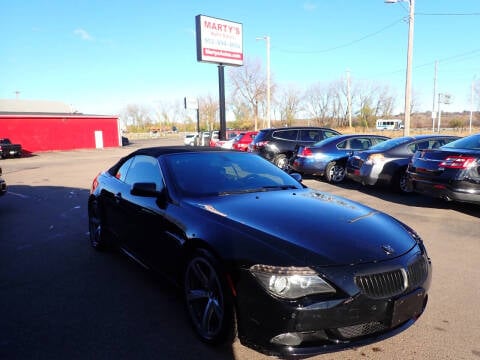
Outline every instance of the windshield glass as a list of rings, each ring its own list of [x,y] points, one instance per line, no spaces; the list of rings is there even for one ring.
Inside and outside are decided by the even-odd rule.
[[[368,150],[382,151],[386,151],[405,143],[406,143],[412,140],[414,138],[408,137],[398,137],[400,138],[395,138],[384,141],[377,144],[369,148],[371,149]]]
[[[456,140],[445,145],[441,147],[443,148],[450,148],[465,149],[480,150],[480,134],[476,134],[471,136],[470,136]]]
[[[193,152],[187,153],[173,154],[166,156],[167,173],[172,179],[178,191],[185,196],[196,197],[263,191],[279,190],[292,188],[301,189],[302,185],[281,169],[259,156],[247,153],[235,152]]]

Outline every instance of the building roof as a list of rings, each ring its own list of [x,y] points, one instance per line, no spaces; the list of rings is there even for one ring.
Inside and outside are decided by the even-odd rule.
[[[32,100],[16,99],[0,99],[0,114],[20,114],[24,113],[35,114],[70,114],[74,113],[71,106],[62,102],[58,101]]]

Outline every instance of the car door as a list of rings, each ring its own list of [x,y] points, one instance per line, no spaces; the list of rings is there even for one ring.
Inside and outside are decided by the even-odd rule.
[[[157,159],[153,157],[144,155],[137,155],[133,160],[126,177],[125,182],[129,188],[128,192],[122,194],[121,200],[125,233],[123,237],[127,248],[130,254],[134,256],[136,260],[149,267],[154,257],[151,253],[152,244],[161,239],[164,235],[165,224],[164,219],[165,211],[159,200],[160,193],[164,187],[163,179]],[[150,195],[135,195],[131,193],[132,186],[137,183],[154,183],[158,196],[154,194]]]
[[[101,196],[102,206],[104,209],[105,218],[104,219],[106,227],[113,233],[120,243],[124,243],[124,237],[126,233],[125,222],[125,215],[123,207],[124,205],[122,201],[124,194],[128,194],[130,187],[125,182],[125,178],[129,168],[132,163],[133,159],[131,158],[121,165],[119,169],[111,176],[105,176],[105,183],[101,191]]]

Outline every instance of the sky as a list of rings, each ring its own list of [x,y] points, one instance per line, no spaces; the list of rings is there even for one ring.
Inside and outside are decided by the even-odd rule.
[[[241,23],[243,28],[243,51],[245,61],[261,62],[266,70],[266,42],[256,38],[270,36],[270,65],[272,80],[280,86],[305,89],[316,83],[327,83],[346,78],[347,70],[353,83],[373,83],[388,86],[397,96],[396,107],[399,112],[403,111],[407,52],[409,1],[387,4],[382,0],[251,0],[236,1],[192,0],[115,0],[0,0],[0,99],[16,99],[63,101],[79,112],[91,114],[118,114],[129,104],[153,105],[209,95],[218,97],[218,70],[215,64],[198,62],[196,57],[195,20],[197,14]],[[438,92],[452,95],[452,104],[441,106],[444,111],[470,111],[472,82],[480,80],[480,0],[416,0],[412,66],[412,87],[417,111],[431,111],[434,100],[434,81]]]

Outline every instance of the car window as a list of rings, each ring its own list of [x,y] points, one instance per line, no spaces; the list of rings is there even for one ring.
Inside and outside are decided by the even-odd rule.
[[[387,140],[388,140],[388,138],[380,137],[376,138],[374,138],[373,142],[374,146],[376,144],[378,144]]]
[[[133,158],[131,158],[128,160],[119,168],[115,174],[115,178],[119,179],[120,181],[125,182],[125,179],[128,172],[128,170],[133,160]]]
[[[434,144],[433,143],[433,140],[431,143],[429,140],[425,140],[423,141],[417,142],[410,144],[409,144],[408,148],[410,152],[414,153],[419,150],[423,150],[431,148],[430,143]]]
[[[157,159],[149,156],[142,155],[138,155],[131,160],[133,160],[125,178],[125,183],[131,185],[138,182],[147,182],[156,184],[156,188],[159,192],[163,187],[163,181],[158,161]]]
[[[343,141],[342,141],[335,146],[339,149],[346,149],[347,147],[347,142],[349,141],[345,140]]]
[[[323,135],[323,138],[328,138],[332,137],[340,135],[339,134],[339,133],[329,130],[324,130],[322,131]]]
[[[350,149],[355,150],[360,150],[367,149],[371,146],[371,142],[370,139],[366,138],[353,138],[355,139],[350,139],[349,146]]]
[[[448,144],[442,146],[445,147],[449,148],[466,149],[470,149],[479,150],[480,148],[480,134],[474,134],[476,135],[471,135],[448,143]]]
[[[260,142],[264,140],[267,136],[268,132],[268,130],[260,130],[257,135],[254,137],[254,141],[256,142]]]
[[[296,141],[297,139],[298,130],[294,130],[291,129],[287,130],[280,130],[274,131],[272,137],[279,139],[292,141]]]
[[[323,139],[322,131],[314,129],[302,129],[304,130],[300,130],[299,139],[300,141],[311,142],[317,142]]]

